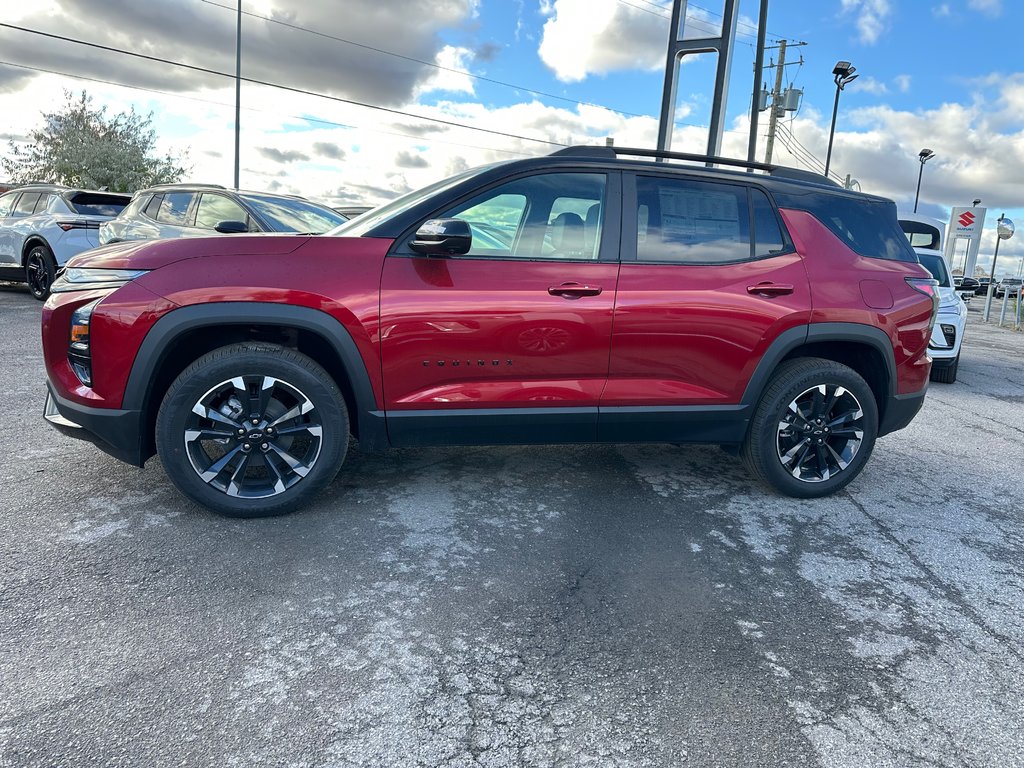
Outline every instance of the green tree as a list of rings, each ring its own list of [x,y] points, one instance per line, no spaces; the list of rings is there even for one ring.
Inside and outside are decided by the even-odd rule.
[[[183,158],[168,154],[160,157],[155,150],[156,133],[152,126],[152,114],[143,117],[133,110],[108,117],[106,107],[94,107],[92,97],[83,92],[76,98],[71,92],[65,92],[66,104],[59,110],[43,114],[43,125],[31,131],[27,145],[10,141],[9,156],[0,161],[9,177],[16,183],[43,182],[63,184],[68,186],[124,192],[131,192],[149,185],[179,181],[186,170],[180,163]]]

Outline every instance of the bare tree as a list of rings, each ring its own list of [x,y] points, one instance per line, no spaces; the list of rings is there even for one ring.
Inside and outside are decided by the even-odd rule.
[[[9,156],[0,160],[6,173],[16,183],[47,182],[94,189],[106,188],[111,191],[130,192],[153,184],[175,182],[181,179],[186,170],[180,163],[183,158],[169,154],[160,156],[155,151],[156,133],[152,126],[152,113],[144,117],[133,110],[108,117],[106,107],[94,107],[92,97],[83,92],[77,97],[65,91],[66,103],[61,110],[43,114],[43,125],[31,131],[27,145],[10,141]]]

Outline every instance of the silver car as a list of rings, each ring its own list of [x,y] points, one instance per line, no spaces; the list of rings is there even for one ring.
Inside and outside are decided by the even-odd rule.
[[[131,199],[129,195],[69,188],[55,185],[25,185],[0,195],[0,279],[27,283],[33,296],[40,300],[46,299],[57,269],[75,254],[99,246],[98,231],[101,224],[119,214]]]
[[[117,218],[104,224],[100,231],[101,244],[121,241],[203,236],[249,232],[268,232],[321,234],[345,222],[349,218],[330,208],[296,196],[232,190],[213,185],[173,184],[153,187],[136,193],[131,202]]]

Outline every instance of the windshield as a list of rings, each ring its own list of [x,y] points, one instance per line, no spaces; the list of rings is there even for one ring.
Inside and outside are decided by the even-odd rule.
[[[950,287],[950,281],[949,274],[946,269],[944,261],[941,256],[932,254],[926,254],[918,252],[918,258],[920,262],[932,275],[939,283],[940,287]]]
[[[245,195],[244,200],[249,203],[258,215],[269,223],[273,231],[321,234],[347,221],[344,216],[331,209],[308,201],[290,198],[253,195]]]
[[[471,169],[439,181],[409,193],[359,216],[342,225],[328,234],[332,236],[361,237],[378,224],[415,206],[423,200],[452,187],[466,179],[498,164],[492,164]]]

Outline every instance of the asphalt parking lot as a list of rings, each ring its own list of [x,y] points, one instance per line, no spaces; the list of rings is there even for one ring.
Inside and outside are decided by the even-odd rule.
[[[0,766],[46,765],[531,766],[1024,766],[1024,335],[984,326],[972,310],[958,384],[932,386],[925,408],[910,428],[882,439],[861,479],[834,499],[804,502],[777,497],[752,484],[738,462],[715,448],[649,446],[435,449],[352,456],[340,476],[312,508],[287,518],[242,522],[220,519],[187,502],[173,490],[155,459],[143,471],[124,466],[88,445],[62,437],[42,421],[44,374],[39,347],[39,305],[24,288],[0,285],[0,389],[4,404],[0,432]]]

